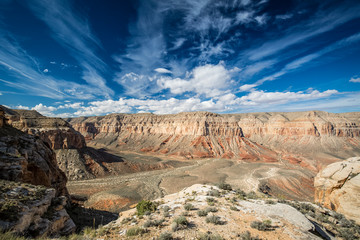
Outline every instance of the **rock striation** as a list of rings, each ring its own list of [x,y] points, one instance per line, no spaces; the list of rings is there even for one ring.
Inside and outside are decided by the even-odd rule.
[[[42,140],[35,136],[26,134],[9,126],[4,125],[0,130],[0,178],[7,180],[32,184],[37,185],[43,185],[50,188],[55,188],[57,196],[63,195],[67,195],[66,184],[67,180],[65,175],[58,167],[55,154]]]
[[[315,178],[314,182],[315,190],[315,202],[316,202],[328,208],[343,214],[347,217],[354,220],[359,224],[360,222],[360,157],[354,157],[343,161],[334,163],[329,165],[319,172]]]
[[[75,225],[64,208],[67,203],[68,192],[66,186],[67,179],[64,173],[58,168],[55,154],[52,149],[37,136],[27,134],[6,124],[0,127],[0,227],[5,231],[10,231],[31,237],[46,236],[52,236],[67,235],[75,231]]]
[[[310,112],[275,113],[217,114],[206,112],[194,112],[164,115],[144,114],[112,114],[104,116],[72,118],[67,120],[73,128],[81,133],[89,144],[100,147],[104,146],[117,149],[160,154],[190,158],[215,157],[239,159],[254,161],[261,160],[272,162],[278,162],[278,152],[283,153],[284,160],[291,163],[309,165],[296,155],[311,157],[316,157],[326,164],[360,151],[360,113],[353,113],[337,114],[318,111],[308,111]],[[313,163],[315,170],[318,163]]]
[[[14,110],[5,108],[6,117],[8,118],[8,124],[22,131],[33,135],[37,135],[53,149],[78,149],[82,148],[86,146],[83,136],[73,129],[67,122],[60,118],[52,118],[46,117],[42,115],[34,110]]]

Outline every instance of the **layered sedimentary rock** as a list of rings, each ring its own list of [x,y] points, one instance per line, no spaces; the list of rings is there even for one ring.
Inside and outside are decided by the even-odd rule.
[[[85,141],[82,135],[75,131],[67,122],[60,118],[51,118],[43,116],[34,110],[14,110],[5,108],[6,117],[8,118],[8,124],[20,130],[29,134],[37,135],[53,149],[78,149],[82,148],[86,146]]]
[[[67,180],[65,175],[58,167],[55,154],[42,140],[35,136],[26,134],[9,126],[3,126],[0,130],[0,179],[28,183],[36,185],[44,185],[44,186],[56,189],[57,196],[63,195],[67,195],[66,184]]]
[[[360,221],[360,157],[354,157],[343,161],[334,163],[329,165],[319,172],[315,178],[314,182],[315,190],[315,201],[328,208],[343,214],[349,218],[355,220],[359,225]]]
[[[292,163],[310,165],[302,159],[304,155],[331,162],[337,159],[351,156],[355,152],[360,153],[360,113],[336,114],[316,111],[308,112],[280,113],[218,114],[204,112],[183,113],[166,115],[142,114],[114,114],[98,117],[86,117],[67,119],[75,130],[79,131],[91,145],[104,146],[124,150],[137,151],[187,157],[185,158],[216,157],[255,160],[260,159],[266,161],[274,162],[278,161],[278,153],[282,154],[283,160]]]

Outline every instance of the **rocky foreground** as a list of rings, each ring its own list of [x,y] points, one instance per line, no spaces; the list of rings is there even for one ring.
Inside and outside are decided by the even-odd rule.
[[[360,237],[360,226],[333,211],[325,209],[310,203],[272,199],[259,196],[252,192],[247,194],[240,190],[231,190],[230,185],[223,184],[218,187],[209,185],[196,184],[177,193],[168,195],[153,202],[147,201],[142,201],[134,209],[120,213],[119,219],[104,226],[95,231],[87,231],[85,236],[100,239],[233,239],[343,239],[356,239]]]

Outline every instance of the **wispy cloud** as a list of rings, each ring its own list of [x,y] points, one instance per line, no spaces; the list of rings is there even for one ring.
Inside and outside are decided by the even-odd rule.
[[[355,76],[353,77],[348,81],[351,82],[356,83],[360,83],[360,77]]]
[[[2,78],[0,80],[3,84],[10,86],[14,88],[24,90],[22,91],[37,96],[42,96],[54,99],[72,98],[87,99],[94,98],[94,96],[102,96],[102,90],[73,82],[60,79],[56,79],[42,72],[38,67],[38,63],[35,58],[29,55],[19,44],[16,39],[2,29],[0,29],[0,70],[4,73]]]
[[[36,0],[28,4],[30,8],[44,23],[48,25],[52,32],[54,39],[67,49],[79,63],[83,69],[83,79],[90,85],[101,88],[104,96],[109,97],[115,93],[106,85],[106,81],[102,76],[102,72],[107,72],[108,68],[104,61],[97,56],[96,51],[102,48],[99,40],[93,34],[86,18],[75,12],[72,8],[70,2],[66,1],[57,1]]]
[[[348,6],[348,4],[344,4],[344,5],[338,8],[330,10],[324,11],[320,11],[316,16],[312,18],[307,22],[297,25],[292,28],[288,30],[284,36],[276,39],[267,42],[263,44],[259,47],[249,50],[246,54],[250,60],[258,60],[275,54],[291,46],[292,46],[312,37],[331,30],[338,26],[355,18],[360,17],[360,6]]]

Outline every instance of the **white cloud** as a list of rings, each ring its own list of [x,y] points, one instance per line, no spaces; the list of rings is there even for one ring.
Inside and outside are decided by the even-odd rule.
[[[160,73],[173,73],[169,70],[164,68],[157,68],[153,70],[157,72]]]
[[[29,109],[29,107],[21,105],[18,105],[13,108],[18,109],[30,110]]]
[[[272,109],[279,111],[292,105],[292,104],[296,104],[310,110],[315,102],[328,97],[340,94],[335,90],[329,90],[322,92],[310,89],[306,92],[274,92],[254,91],[242,97],[238,97],[231,93],[220,95],[218,97],[205,100],[195,97],[184,99],[171,98],[164,100],[156,100],[150,99],[142,100],[133,98],[129,99],[110,100],[90,102],[87,106],[82,106],[73,114],[76,116],[102,115],[112,113],[143,112],[153,112],[157,114],[164,114],[177,113],[187,111],[201,111],[224,112],[228,112],[235,111],[239,112],[246,111],[259,111],[260,108],[265,111]],[[281,108],[277,108],[273,106],[281,106]]]
[[[322,92],[315,90],[311,90],[308,94],[301,91],[297,92],[271,92],[257,91],[253,91],[246,96],[241,97],[240,100],[241,104],[247,105],[248,104],[252,105],[257,104],[283,104],[291,101],[295,101],[317,99],[331,96],[339,92],[335,90],[329,90]]]
[[[37,111],[43,115],[47,116],[51,116],[55,115],[54,113],[57,109],[56,107],[43,105],[41,102],[40,104],[39,104],[32,108],[32,110],[36,110]]]
[[[54,61],[52,61],[49,63],[55,65],[57,63]]]
[[[208,97],[212,97],[220,95],[224,90],[229,88],[231,76],[230,71],[226,69],[222,63],[217,64],[219,65],[213,65],[209,64],[202,66],[197,67],[193,70],[189,79],[185,79],[165,77],[160,78],[157,82],[160,87],[164,89],[170,89],[171,92],[175,94],[180,94],[186,92],[194,92],[198,94],[203,94]]]
[[[278,15],[275,17],[276,19],[285,20],[289,19],[293,17],[293,14],[284,14],[282,15]]]
[[[360,77],[357,77],[356,76],[352,77],[349,81],[350,82],[356,83],[360,83]]]
[[[43,71],[44,73],[48,73],[50,71],[48,69],[44,69]]]
[[[254,89],[254,88],[258,86],[257,84],[245,84],[243,85],[238,89],[242,92],[249,91]]]
[[[58,106],[57,109],[79,109],[83,104],[83,102],[78,102],[74,103],[67,103],[63,105]]]

